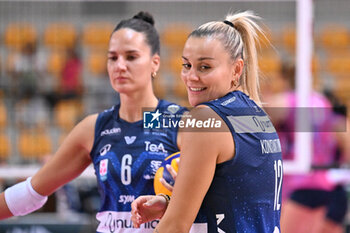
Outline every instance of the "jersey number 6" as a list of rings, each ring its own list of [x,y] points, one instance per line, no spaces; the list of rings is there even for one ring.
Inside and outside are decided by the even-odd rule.
[[[131,172],[132,156],[130,154],[126,154],[122,157],[121,166],[121,181],[124,185],[128,185],[131,184]]]

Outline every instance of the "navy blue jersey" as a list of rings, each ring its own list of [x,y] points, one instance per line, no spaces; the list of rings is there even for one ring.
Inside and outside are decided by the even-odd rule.
[[[91,154],[101,197],[101,207],[99,212],[96,216],[100,223],[97,230],[99,232],[153,232],[158,221],[143,224],[139,230],[132,228],[131,215],[131,203],[137,196],[154,194],[153,181],[154,175],[164,159],[169,155],[175,152],[179,151],[176,140],[177,136],[177,128],[173,127],[165,129],[149,128],[151,129],[144,128],[143,120],[133,123],[127,122],[119,117],[119,105],[116,106],[99,114],[96,122],[94,143]],[[164,100],[160,100],[156,110],[162,114],[183,114],[184,108]]]
[[[252,233],[280,233],[281,190],[282,182],[282,159],[280,142],[276,132],[266,113],[253,101],[245,94],[239,91],[234,91],[219,99],[204,104],[208,106],[216,112],[224,121],[228,126],[233,136],[235,148],[235,155],[233,159],[217,165],[212,183],[204,199],[193,227],[194,232],[218,232],[222,233],[235,232],[239,233],[243,232]]]

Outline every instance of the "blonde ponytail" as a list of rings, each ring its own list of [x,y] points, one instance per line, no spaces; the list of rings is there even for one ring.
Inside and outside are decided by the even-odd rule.
[[[258,33],[264,34],[260,26],[255,22],[260,20],[261,18],[250,11],[247,11],[234,14],[229,14],[224,20],[229,22],[215,21],[204,24],[190,34],[189,37],[193,36],[196,37],[213,36],[222,42],[225,48],[230,54],[232,59],[242,58],[244,62],[244,69],[239,82],[244,91],[256,102],[260,105],[259,88],[259,78],[258,74],[259,72],[257,55],[256,44]]]
[[[249,95],[252,99],[258,103],[260,103],[259,90],[259,78],[258,74],[259,72],[257,55],[256,44],[258,32],[263,33],[261,28],[257,24],[254,20],[260,20],[260,18],[249,11],[239,13],[226,16],[226,20],[232,22],[237,30],[240,34],[243,41],[243,58],[245,65],[244,71],[240,80],[243,88]]]

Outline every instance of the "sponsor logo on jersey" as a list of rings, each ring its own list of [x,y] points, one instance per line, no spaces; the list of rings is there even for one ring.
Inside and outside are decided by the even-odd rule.
[[[105,181],[107,179],[108,165],[108,159],[104,159],[100,161],[99,172],[101,181]]]
[[[235,95],[234,97],[232,97],[228,99],[221,103],[222,106],[225,106],[229,104],[230,103],[234,102],[236,99]]]
[[[145,111],[143,117],[143,122],[144,128],[160,128],[160,121],[159,117],[163,114],[158,111],[158,108],[156,112],[153,112]]]
[[[245,116],[229,116],[227,117],[230,122],[236,133],[274,133],[276,132],[268,116],[247,115]]]
[[[135,139],[136,141],[136,136],[130,136],[132,137],[126,136],[124,138],[126,142],[128,145],[134,143]]]
[[[100,136],[104,136],[109,135],[121,133],[121,128],[118,127],[118,128],[107,129],[101,132]]]
[[[116,232],[133,233],[137,232],[148,233],[152,233],[157,225],[159,221],[157,220],[156,220],[142,224],[139,229],[135,229],[131,220],[131,214],[132,213],[128,212],[105,211],[101,212],[100,212],[96,215],[96,219],[100,222],[98,227],[97,230],[98,232],[107,233]]]
[[[162,161],[154,160],[153,159],[150,163],[150,166],[152,170],[152,174],[155,175],[156,172],[161,165],[162,163]]]
[[[111,148],[111,144],[107,144],[101,148],[100,151],[100,156],[103,156],[107,154],[107,153]]]
[[[261,130],[265,132],[267,129],[273,127],[272,123],[268,118],[266,119],[262,119],[264,118],[253,116],[255,117],[252,117],[255,124],[261,128]]]
[[[144,135],[154,135],[166,137],[169,137],[168,133],[161,129],[157,130],[156,129],[148,130],[145,129],[143,132]]]
[[[163,161],[156,160],[152,160],[150,163],[150,164],[149,168],[148,168],[143,176],[144,179],[147,180],[154,179],[154,177],[159,167],[161,166],[162,162]]]
[[[161,152],[166,153],[168,152],[165,148],[163,144],[164,143],[160,143],[157,145],[158,144],[154,144],[149,141],[145,141],[144,144],[145,142],[145,151],[156,152]]]
[[[253,106],[256,112],[261,112],[261,109],[257,106]]]
[[[169,105],[167,109],[170,113],[175,114],[180,108],[180,106],[173,104],[171,105]]]
[[[133,195],[120,195],[119,198],[118,202],[121,203],[125,204],[133,202],[135,200],[135,196]]]

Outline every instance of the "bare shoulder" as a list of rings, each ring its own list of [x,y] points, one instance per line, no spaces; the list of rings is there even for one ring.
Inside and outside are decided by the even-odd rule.
[[[233,138],[231,133],[226,123],[214,110],[207,106],[203,105],[199,105],[191,110],[182,118],[187,127],[180,129],[180,136],[181,150],[191,147],[192,148],[196,148],[197,151],[201,151],[200,155],[201,154],[208,153],[216,156],[217,163],[223,162],[228,160],[232,158],[234,154],[234,147]]]
[[[76,125],[72,131],[72,133],[75,132],[79,134],[83,133],[87,134],[94,133],[95,126],[98,114],[92,114],[87,116]]]
[[[212,132],[228,132],[229,130],[226,124],[223,120],[214,110],[209,107],[205,105],[199,105],[192,109],[184,115],[183,119],[182,120],[186,123],[184,129],[184,131],[203,132],[211,133]]]
[[[88,150],[92,150],[92,144],[93,146],[95,126],[98,114],[91,114],[93,115],[89,115],[79,122],[73,129],[69,134],[65,140],[65,143],[73,143],[81,146]]]
[[[180,127],[181,144],[183,145],[187,143],[192,144],[197,142],[203,146],[207,142],[212,142],[211,145],[216,141],[216,139],[226,135],[229,130],[226,124],[223,120],[214,110],[209,107],[204,105],[200,105],[192,109],[186,114],[182,117],[183,127]]]
[[[92,114],[87,116],[80,122],[83,126],[88,127],[92,127],[94,128],[95,126],[98,115],[99,114]]]

